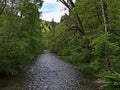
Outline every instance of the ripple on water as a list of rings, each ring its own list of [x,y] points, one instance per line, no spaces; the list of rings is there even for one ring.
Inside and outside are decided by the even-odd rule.
[[[0,90],[97,90],[98,85],[93,82],[96,80],[93,76],[93,80],[91,76],[88,77],[84,74],[75,69],[74,68],[73,66],[67,63],[62,60],[57,56],[56,55],[51,53],[47,51],[45,51],[45,53],[41,55],[37,58],[36,62],[35,62],[30,66],[29,66],[24,70],[25,76],[22,76],[14,78],[8,77],[10,78],[4,78],[0,79]]]

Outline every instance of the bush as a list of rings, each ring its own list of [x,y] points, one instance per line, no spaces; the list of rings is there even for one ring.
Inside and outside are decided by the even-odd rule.
[[[120,88],[120,74],[116,72],[110,71],[106,71],[102,72],[102,74],[106,80],[108,84],[108,88],[110,88],[110,87],[115,89],[116,88]]]
[[[103,68],[103,65],[98,61],[100,60],[95,60],[90,63],[90,68],[92,68],[95,73],[99,73]]]
[[[1,60],[0,61],[0,74],[9,75],[9,74],[12,75],[16,75],[17,74],[17,70],[15,68],[13,64],[13,61],[11,60],[3,59]]]

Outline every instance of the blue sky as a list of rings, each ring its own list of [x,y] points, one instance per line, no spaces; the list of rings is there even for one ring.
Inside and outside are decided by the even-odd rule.
[[[41,17],[43,20],[50,21],[54,18],[54,21],[59,22],[60,22],[61,15],[62,17],[66,12],[68,15],[68,10],[67,9],[65,10],[66,7],[61,3],[60,2],[56,2],[56,0],[44,0],[43,6],[42,7],[40,11],[42,11],[42,16]]]
[[[59,11],[58,3],[52,2],[54,3],[49,2],[45,2],[42,7],[41,9],[43,13],[43,14],[52,12]]]

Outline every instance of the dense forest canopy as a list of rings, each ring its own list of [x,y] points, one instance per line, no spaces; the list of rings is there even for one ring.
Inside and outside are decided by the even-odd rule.
[[[23,63],[28,62],[31,60],[39,53],[44,49],[44,46],[41,38],[42,36],[43,23],[42,20],[39,19],[41,12],[39,12],[39,7],[40,9],[42,5],[42,1],[40,0],[33,0],[35,1],[27,0],[1,0],[0,3],[0,73],[16,73],[16,70],[14,69],[22,68],[23,64]]]
[[[54,20],[51,22],[47,22],[40,19],[41,12],[39,10],[43,4],[43,0],[1,0],[0,3],[0,74],[16,74],[18,69],[21,69],[24,65],[27,61],[27,63],[33,60],[35,56],[42,52],[44,49],[48,49],[64,57],[65,60],[77,66],[81,71],[90,72],[97,74],[104,77],[107,81],[107,84],[115,88],[120,88],[120,31],[120,4],[119,0],[76,0],[76,2],[73,0],[57,0],[67,7],[69,10],[69,15],[65,14],[61,19],[61,22],[59,23],[54,22]]]
[[[48,41],[49,45],[48,45],[51,50],[52,51],[56,52],[59,54],[64,56],[65,60],[66,60],[77,66],[81,70],[87,72],[91,72],[104,76],[107,81],[108,79],[109,85],[120,88],[120,65],[119,67],[120,61],[120,34],[120,8],[119,4],[120,4],[118,0],[111,1],[109,0],[76,0],[76,4],[71,0],[57,0],[59,1],[65,5],[69,10],[70,15],[64,15],[61,19],[61,23],[60,23],[55,26],[49,31],[47,35],[49,39]]]

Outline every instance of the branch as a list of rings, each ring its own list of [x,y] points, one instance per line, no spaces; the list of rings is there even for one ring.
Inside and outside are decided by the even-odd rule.
[[[70,11],[74,8],[72,7],[75,7],[75,5],[73,1],[71,0],[66,0],[68,1],[64,0],[57,0],[59,1],[65,5]]]
[[[75,7],[75,5],[72,0],[70,0],[71,6],[71,7]]]
[[[71,26],[69,29],[78,31],[80,36],[81,36],[82,39],[85,35],[85,33],[77,26]]]
[[[76,32],[77,34],[77,30],[75,30],[75,32],[73,34],[72,38],[69,40],[73,40],[73,37],[74,39]]]
[[[0,42],[0,47],[2,48],[7,52],[16,51],[11,48],[7,47],[4,45],[3,46]]]
[[[2,11],[1,9],[0,14],[1,16],[6,6],[7,1],[5,0],[3,0],[2,3]]]

